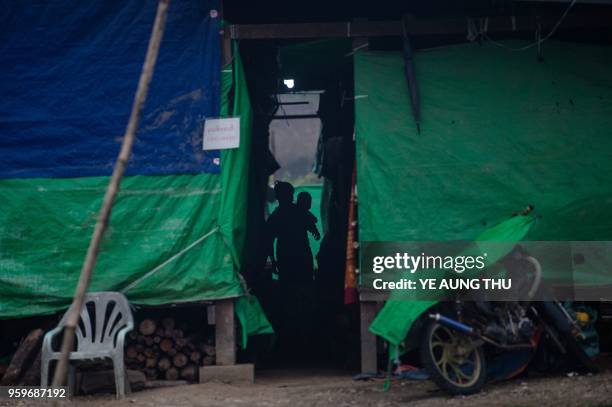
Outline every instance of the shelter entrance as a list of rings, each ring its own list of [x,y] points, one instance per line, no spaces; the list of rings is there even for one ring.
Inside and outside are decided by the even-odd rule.
[[[287,41],[258,40],[241,42],[240,48],[249,87],[249,95],[254,112],[252,169],[258,180],[251,193],[250,233],[258,243],[251,253],[252,264],[246,277],[276,330],[276,336],[272,343],[258,344],[253,351],[259,367],[357,367],[359,359],[359,329],[357,304],[346,305],[344,299],[344,281],[347,252],[347,236],[349,225],[349,208],[354,162],[353,134],[354,118],[351,40],[324,39],[315,41]],[[308,242],[307,256],[312,258],[312,266],[307,265],[309,279],[295,283],[294,277],[309,261],[294,256],[283,263],[283,238],[269,237],[275,211],[282,213],[275,185],[280,182],[293,186],[291,201],[314,221],[315,229],[305,231]],[[281,223],[283,228],[297,228],[288,218]]]

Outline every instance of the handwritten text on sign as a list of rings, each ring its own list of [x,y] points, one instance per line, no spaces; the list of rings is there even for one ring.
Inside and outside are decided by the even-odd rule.
[[[203,150],[208,150],[229,149],[238,148],[240,144],[240,117],[230,117],[232,118],[207,119],[204,126],[203,145]]]

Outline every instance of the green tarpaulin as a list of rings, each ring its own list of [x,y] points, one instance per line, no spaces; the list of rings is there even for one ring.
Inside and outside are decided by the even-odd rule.
[[[222,115],[241,116],[241,148],[221,151],[221,174],[150,176],[132,176],[124,178],[101,249],[89,291],[123,291],[133,304],[155,305],[245,296],[238,274],[242,266],[248,196],[248,171],[251,141],[251,109],[239,54],[236,49],[233,66],[224,67],[222,77]],[[0,179],[0,195],[2,199],[0,214],[0,318],[12,318],[48,314],[67,308],[71,300],[109,177],[78,178]],[[253,296],[236,301],[236,311],[245,334],[271,333],[272,329]],[[233,105],[230,112],[228,93],[233,83]]]
[[[234,273],[234,265],[220,229],[218,219],[222,189],[220,176],[203,174],[196,176],[137,176],[124,178],[91,282],[90,291],[121,291],[135,283],[126,293],[131,302],[151,305],[237,296],[242,294],[242,289]],[[1,318],[29,316],[52,313],[64,308],[71,302],[78,276],[108,181],[107,176],[69,179],[17,179],[0,181],[0,193],[3,199],[0,239],[0,314]]]
[[[414,58],[422,108],[421,133],[417,132],[404,73],[404,62],[400,52],[358,52],[355,56],[356,147],[358,176],[360,241],[474,240],[482,233],[529,205],[535,206],[536,221],[525,238],[532,240],[612,240],[612,79],[609,74],[612,63],[612,48],[548,41],[543,48],[544,62],[538,62],[535,51],[515,52],[489,44],[465,44],[415,52]],[[386,325],[401,324],[395,334],[386,338],[396,343],[426,304],[414,303],[414,313],[388,321]],[[381,319],[392,305],[387,305],[374,324],[380,326]],[[509,42],[511,48],[522,44]]]
[[[386,339],[393,344],[397,345],[402,342],[408,333],[414,321],[425,311],[436,303],[435,301],[415,300],[410,295],[415,295],[415,291],[393,291],[389,299],[375,319],[369,329],[374,333]],[[464,253],[472,253],[474,249],[480,248],[479,252],[485,252],[489,254],[488,262],[494,263],[510,252],[516,243],[524,239],[535,222],[533,217],[517,216],[509,219],[484,231],[481,235],[476,238],[474,243],[465,249]],[[488,246],[486,242],[495,242]]]

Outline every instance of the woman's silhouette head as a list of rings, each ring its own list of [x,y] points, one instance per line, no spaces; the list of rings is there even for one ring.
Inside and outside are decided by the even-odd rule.
[[[278,181],[274,187],[274,191],[277,199],[279,203],[279,206],[289,204],[293,202],[293,198],[294,190],[293,186],[290,183]]]

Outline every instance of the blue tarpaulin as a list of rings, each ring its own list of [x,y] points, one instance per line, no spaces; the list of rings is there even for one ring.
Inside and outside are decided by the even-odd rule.
[[[0,5],[0,173],[0,178],[31,178],[101,176],[110,174],[124,133],[154,20],[157,5],[156,1],[36,0],[26,2],[1,0]],[[202,131],[205,118],[219,116],[220,70],[217,1],[213,0],[171,1],[164,37],[127,175],[193,174],[219,171],[219,151],[202,152]]]

